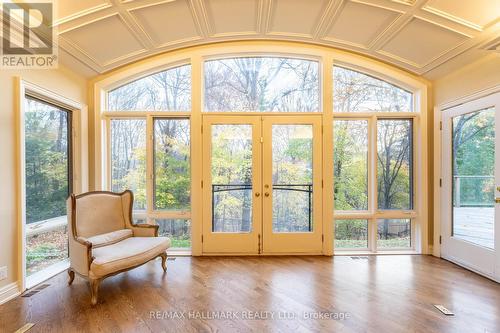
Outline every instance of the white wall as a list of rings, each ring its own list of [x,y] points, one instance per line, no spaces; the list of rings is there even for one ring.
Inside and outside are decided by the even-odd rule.
[[[1,158],[0,169],[0,266],[8,266],[8,278],[0,282],[0,288],[19,280],[18,273],[18,233],[17,198],[18,194],[17,173],[17,155],[16,142],[17,138],[15,88],[15,77],[18,76],[25,80],[38,85],[82,104],[87,104],[87,83],[85,79],[61,66],[56,70],[0,70],[0,154]]]
[[[500,84],[500,54],[490,54],[441,78],[433,82],[434,90],[434,104],[438,106],[444,103],[450,102],[483,90]]]

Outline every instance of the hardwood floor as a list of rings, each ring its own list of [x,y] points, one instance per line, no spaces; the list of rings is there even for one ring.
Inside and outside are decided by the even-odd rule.
[[[0,306],[0,332],[13,332],[29,321],[36,324],[29,332],[191,332],[202,331],[243,332],[256,331],[301,332],[320,331],[355,332],[500,332],[500,285],[441,259],[428,256],[372,256],[367,259],[352,259],[348,257],[180,257],[173,261],[168,261],[168,272],[164,274],[159,260],[106,280],[101,284],[100,303],[91,308],[88,284],[78,276],[72,286],[67,286],[67,274],[63,273],[49,280],[50,286],[29,298],[20,297]],[[432,304],[442,304],[454,312],[455,316],[446,317],[434,308]],[[347,317],[311,319],[306,316],[343,316]]]

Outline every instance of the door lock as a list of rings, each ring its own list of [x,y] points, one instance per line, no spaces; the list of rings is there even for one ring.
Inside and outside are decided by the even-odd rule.
[[[255,194],[256,197],[259,197],[260,195],[259,191],[258,193],[257,191]]]
[[[270,194],[267,192],[265,192],[265,197],[269,197]]]

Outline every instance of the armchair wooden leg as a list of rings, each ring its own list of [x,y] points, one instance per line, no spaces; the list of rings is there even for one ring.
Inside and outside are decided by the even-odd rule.
[[[162,267],[165,273],[167,270],[166,262],[167,258],[167,254],[166,253],[161,253],[163,254],[160,254],[161,259],[162,257]]]
[[[71,285],[73,283],[75,276],[75,272],[70,268],[68,268],[68,272],[67,270],[69,276],[68,285]]]
[[[90,284],[91,298],[91,303],[92,305],[96,305],[98,301],[98,298],[99,286],[101,282],[101,279],[91,279],[89,280]]]

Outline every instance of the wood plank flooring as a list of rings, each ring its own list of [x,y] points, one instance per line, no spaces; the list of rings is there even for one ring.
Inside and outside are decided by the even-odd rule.
[[[168,261],[168,272],[164,275],[159,261],[151,262],[139,268],[105,280],[101,286],[100,303],[91,308],[87,283],[77,276],[72,286],[66,285],[67,275],[63,273],[49,280],[50,286],[29,298],[20,297],[0,306],[0,332],[13,332],[28,322],[36,323],[30,332],[282,332],[500,332],[500,285],[448,262],[431,256],[371,256],[367,259],[354,259],[340,256],[334,257],[180,257],[173,261]],[[443,304],[456,314],[452,317],[443,316],[432,304]]]

